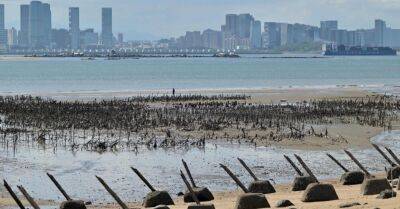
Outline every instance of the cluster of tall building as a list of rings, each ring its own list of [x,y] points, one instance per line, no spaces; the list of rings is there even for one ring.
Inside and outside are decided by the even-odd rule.
[[[202,32],[198,31],[188,31],[185,35],[175,39],[171,39],[168,46],[171,48],[192,49],[223,49],[227,50],[246,49],[273,49],[311,44],[334,43],[332,44],[351,46],[379,46],[400,47],[400,29],[392,29],[386,26],[386,23],[382,20],[375,20],[375,28],[369,29],[348,30],[340,29],[337,20],[321,21],[320,26],[315,26],[296,23],[292,24],[288,23],[274,22],[265,22],[262,30],[261,22],[254,19],[253,15],[247,14],[227,14],[225,18],[225,23],[219,31],[208,29]]]
[[[227,14],[225,24],[221,26],[221,30],[217,31],[218,30],[207,29],[202,32],[198,31],[188,31],[185,35],[180,37],[175,40],[171,40],[170,46],[174,48],[194,48],[201,49],[199,48],[216,49],[222,49],[222,48],[231,50],[240,48],[241,49],[256,49],[262,47],[261,40],[261,22],[254,19],[253,15],[247,14]]]
[[[20,30],[15,29],[14,27],[10,29],[5,29],[4,23],[5,9],[3,4],[0,4],[0,48],[7,48],[13,50],[25,50],[48,49],[64,49],[75,50],[91,48],[112,48],[117,42],[113,34],[112,25],[112,8],[102,8],[102,30],[100,35],[92,29],[80,30],[80,12],[78,7],[73,7],[69,8],[69,29],[56,29],[52,28],[52,14],[50,4],[37,1],[33,1],[28,5],[20,5]],[[119,33],[119,40],[123,41],[123,35]]]

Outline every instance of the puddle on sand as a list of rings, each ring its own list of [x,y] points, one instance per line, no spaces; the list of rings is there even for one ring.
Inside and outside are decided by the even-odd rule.
[[[14,188],[21,183],[35,199],[63,201],[63,197],[47,177],[46,172],[53,174],[72,198],[81,199],[98,203],[113,202],[113,200],[94,176],[97,175],[103,178],[125,202],[140,201],[149,191],[129,167],[133,166],[138,168],[158,190],[166,190],[175,196],[178,192],[183,191],[184,187],[178,171],[182,168],[181,159],[186,159],[198,185],[208,187],[213,191],[223,191],[237,189],[234,183],[220,167],[219,163],[225,164],[247,185],[252,179],[241,166],[236,158],[239,157],[246,161],[260,179],[273,179],[277,183],[287,183],[292,181],[295,172],[283,158],[283,154],[291,155],[295,153],[300,155],[320,179],[338,177],[342,172],[339,167],[326,157],[325,151],[305,151],[281,149],[270,147],[255,147],[244,145],[220,143],[214,144],[208,143],[203,151],[196,148],[188,150],[152,150],[142,149],[136,154],[132,152],[104,153],[100,154],[93,152],[81,151],[74,153],[64,150],[59,150],[55,153],[51,150],[42,150],[20,147],[15,153],[11,150],[1,150],[0,155],[0,166],[1,177],[6,179]],[[384,165],[389,166],[375,150],[353,150],[354,155],[372,172],[384,171]],[[371,139],[377,143],[390,145],[395,153],[400,153],[400,131],[393,131],[389,133],[385,132]],[[353,169],[358,169],[342,151],[329,151],[347,167]]]

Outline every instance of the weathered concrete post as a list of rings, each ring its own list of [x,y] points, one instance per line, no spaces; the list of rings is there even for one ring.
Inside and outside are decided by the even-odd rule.
[[[182,162],[186,171],[187,175],[188,175],[192,185],[192,187],[195,187],[193,188],[197,187],[195,183],[192,175],[188,166],[186,162],[182,159]]]
[[[237,158],[241,164],[253,178],[255,180],[249,184],[248,188],[249,192],[256,193],[262,193],[264,194],[275,193],[276,191],[274,187],[272,185],[268,180],[259,180],[256,176],[243,160],[239,158]]]
[[[257,181],[259,180],[249,167],[247,165],[241,158],[237,158],[238,160],[241,164],[253,178],[256,182]]]
[[[352,153],[346,150],[343,151],[353,160],[353,161],[366,175],[366,177],[371,178],[372,176],[363,166],[353,155]]]
[[[390,148],[386,147],[385,148],[392,157],[396,162],[399,166],[400,164],[400,160],[396,155]]]
[[[193,199],[196,203],[198,205],[200,205],[200,201],[198,199],[189,183],[186,178],[182,171],[180,171],[180,173],[181,177],[190,193],[191,194]]]
[[[345,173],[341,175],[340,182],[344,185],[353,185],[360,184],[364,181],[365,175],[362,171],[350,171],[344,166],[335,158],[331,155],[327,153],[327,156],[333,161],[340,167],[345,171]]]
[[[232,172],[229,168],[222,164],[219,165],[225,170],[225,171],[235,182],[243,191],[243,192],[248,193],[249,193],[248,189],[244,186],[242,182],[238,179],[236,175],[232,173]]]
[[[107,191],[116,201],[121,207],[121,208],[126,209],[130,209],[127,206],[119,197],[106,183],[103,179],[97,176],[95,176],[98,180],[103,186]]]
[[[49,173],[47,173],[47,175],[55,185],[61,193],[62,193],[66,200],[72,200],[62,187],[55,178],[54,176]]]
[[[10,194],[19,207],[21,209],[25,209],[24,205],[22,203],[12,189],[9,185],[7,181],[5,180],[3,180],[4,184],[4,186],[6,189]]]
[[[372,144],[372,145],[385,159],[392,167],[396,166],[397,164],[392,161],[376,144]]]
[[[143,206],[146,207],[154,207],[160,205],[174,205],[174,201],[172,199],[170,195],[167,191],[156,191],[154,188],[140,172],[135,168],[131,167],[131,168],[137,175],[146,185],[151,191],[151,192],[146,195],[146,197],[143,202]]]
[[[187,174],[188,175],[191,182],[193,191],[197,198],[200,202],[205,201],[209,201],[214,200],[214,197],[210,190],[206,187],[197,187],[191,173],[189,168],[186,162],[182,159],[182,162]],[[194,199],[193,199],[190,191],[186,191],[183,197],[185,203],[190,202],[194,202]]]
[[[229,168],[222,164],[219,165],[225,170],[225,171],[245,193],[246,194],[240,195],[237,199],[235,209],[254,209],[265,208],[269,208],[270,206],[264,194],[260,193],[250,193],[248,190],[238,178],[231,172]]]
[[[34,209],[40,209],[40,208],[33,198],[32,198],[22,185],[16,187],[18,187],[18,188],[28,201]]]
[[[313,173],[310,169],[304,162],[301,157],[295,154],[294,155],[299,162],[305,170],[306,170],[310,177],[314,178],[314,179],[317,183],[319,182],[315,175]]]
[[[336,159],[331,155],[328,153],[326,155],[340,167],[345,171],[343,172],[349,172],[349,170],[344,166]]]
[[[284,155],[285,158],[289,163],[295,170],[299,176],[304,176],[304,175],[296,165],[288,156]]]

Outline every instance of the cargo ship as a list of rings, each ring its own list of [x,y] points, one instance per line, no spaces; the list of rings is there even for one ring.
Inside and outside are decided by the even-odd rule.
[[[398,55],[396,50],[389,47],[371,47],[351,46],[339,45],[337,46],[333,44],[324,44],[323,47],[323,55],[328,56],[394,56]]]

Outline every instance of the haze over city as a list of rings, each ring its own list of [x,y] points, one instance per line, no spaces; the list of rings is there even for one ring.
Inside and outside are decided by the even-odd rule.
[[[126,40],[153,40],[161,38],[177,37],[185,33],[185,31],[202,30],[209,28],[218,30],[225,19],[225,14],[232,13],[250,13],[258,20],[262,22],[279,22],[300,23],[314,25],[319,25],[319,21],[334,19],[339,21],[339,27],[345,29],[372,28],[374,19],[383,19],[393,28],[400,28],[400,12],[400,0],[323,0],[319,1],[309,0],[255,0],[251,1],[231,0],[221,0],[217,1],[207,0],[175,0],[163,1],[151,0],[147,1],[143,0],[120,0],[116,1],[106,0],[71,0],[67,1],[53,0],[44,0],[43,3],[50,3],[52,12],[52,28],[68,28],[68,8],[73,6],[80,7],[81,19],[81,28],[93,28],[98,31],[101,29],[101,7],[112,7],[114,12],[113,19],[113,29],[114,33],[123,32]],[[24,4],[29,4],[30,0],[4,0],[0,2],[6,6],[5,20],[6,28],[14,27],[19,28],[19,5]]]

